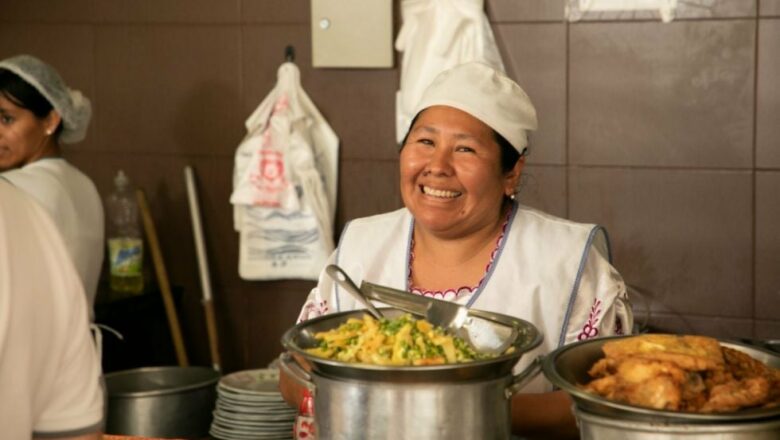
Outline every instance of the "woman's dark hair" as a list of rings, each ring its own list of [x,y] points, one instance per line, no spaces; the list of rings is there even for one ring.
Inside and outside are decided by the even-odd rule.
[[[491,128],[494,138],[500,149],[501,153],[501,168],[503,173],[507,173],[512,170],[512,169],[521,157],[527,154],[527,148],[524,148],[522,153],[518,152],[507,139]],[[409,125],[409,129],[401,142],[399,150],[404,148],[411,130],[422,111],[413,118]]]
[[[17,75],[9,70],[0,68],[0,94],[18,106],[26,109],[32,112],[37,118],[44,118],[50,113],[53,107],[49,101],[36,89]]]

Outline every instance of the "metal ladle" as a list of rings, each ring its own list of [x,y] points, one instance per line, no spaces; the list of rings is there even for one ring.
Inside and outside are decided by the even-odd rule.
[[[363,305],[376,319],[380,319],[384,316],[374,307],[369,298],[377,300],[397,308],[425,318],[428,322],[451,331],[465,340],[478,352],[495,356],[504,354],[507,348],[513,344],[518,334],[517,329],[477,315],[472,316],[466,307],[454,303],[423,297],[363,281],[360,289],[338,265],[328,265],[325,270],[328,275]]]
[[[385,318],[364,295],[362,292],[346,273],[338,266],[331,264],[325,268],[327,274],[351,295],[369,311],[369,313],[377,319]]]

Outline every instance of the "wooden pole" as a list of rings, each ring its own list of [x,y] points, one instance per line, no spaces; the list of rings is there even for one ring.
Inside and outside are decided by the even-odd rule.
[[[159,286],[161,292],[179,366],[185,367],[189,365],[173,298],[156,231],[150,212],[146,198],[142,189],[136,189],[136,196],[152,258]]]
[[[219,350],[218,349],[218,338],[215,315],[212,298],[212,294],[210,277],[200,214],[194,171],[190,166],[186,166],[184,170],[189,205],[193,229],[193,236],[195,244],[202,290],[202,301],[205,312],[210,351],[213,368],[217,371],[221,370]]]

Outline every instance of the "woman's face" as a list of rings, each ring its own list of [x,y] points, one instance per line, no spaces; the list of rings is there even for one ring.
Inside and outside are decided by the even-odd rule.
[[[0,171],[16,168],[20,167],[46,156],[53,147],[53,142],[47,131],[52,124],[53,110],[47,118],[40,119],[27,109],[20,107],[0,93]]]
[[[442,237],[461,237],[482,229],[495,226],[501,213],[504,196],[513,192],[519,179],[523,164],[522,158],[507,174],[502,173],[500,148],[495,139],[491,128],[469,114],[454,108],[445,106],[434,106],[422,111],[411,129],[400,155],[400,174],[401,192],[404,203],[414,216],[417,225]]]

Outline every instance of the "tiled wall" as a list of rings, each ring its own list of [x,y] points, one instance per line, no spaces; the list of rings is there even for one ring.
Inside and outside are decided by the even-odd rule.
[[[636,290],[637,315],[658,329],[738,337],[780,338],[780,81],[780,0],[727,0],[685,1],[676,21],[666,25],[657,20],[591,15],[572,25],[563,20],[563,0],[487,0],[487,10],[509,73],[525,87],[539,110],[540,130],[532,137],[533,149],[522,194],[525,202],[561,216],[608,226],[617,267]],[[86,142],[66,148],[66,156],[93,178],[103,195],[110,191],[112,174],[122,167],[148,194],[172,282],[185,288],[181,314],[186,342],[194,363],[208,364],[206,337],[182,168],[189,163],[197,172],[215,294],[223,362],[227,370],[263,366],[280,351],[279,336],[294,322],[311,281],[245,282],[237,276],[237,240],[229,204],[233,153],[243,134],[243,121],[272,87],[287,44],[295,46],[305,88],[342,140],[337,229],[349,219],[400,207],[394,137],[394,94],[398,84],[398,70],[311,69],[308,0],[71,0],[0,0],[0,58],[22,52],[34,53],[55,65],[70,84],[92,97],[96,112]]]

